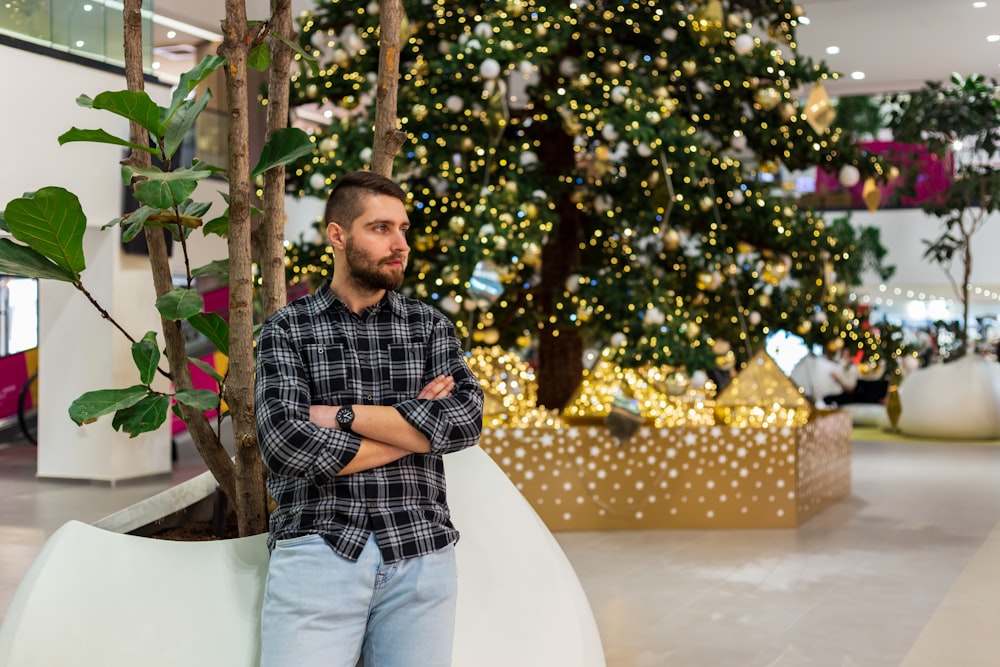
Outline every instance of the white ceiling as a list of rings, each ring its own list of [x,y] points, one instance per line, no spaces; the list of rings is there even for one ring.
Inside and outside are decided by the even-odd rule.
[[[827,64],[834,71],[846,75],[826,87],[833,96],[909,90],[921,87],[926,80],[947,80],[953,71],[963,74],[980,73],[989,77],[1000,76],[1000,41],[988,42],[987,35],[1000,35],[1000,0],[987,0],[985,8],[973,8],[973,0],[800,0],[810,24],[800,26],[797,33],[800,53]],[[157,0],[154,5],[156,13],[219,33],[220,20],[224,13],[224,2],[198,0]],[[263,19],[268,16],[268,0],[246,0],[250,19]],[[161,28],[155,37],[158,45],[184,41],[183,34],[169,41]],[[314,6],[312,0],[293,0],[293,14]],[[853,71],[864,71],[867,77],[857,82],[849,77]],[[839,55],[827,55],[825,49],[832,45],[840,47]]]

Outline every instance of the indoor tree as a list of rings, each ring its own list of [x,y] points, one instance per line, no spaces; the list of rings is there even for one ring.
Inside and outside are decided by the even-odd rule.
[[[778,171],[856,166],[863,177],[883,178],[883,164],[855,148],[849,132],[831,123],[822,81],[833,74],[797,53],[794,34],[803,9],[789,1],[607,2],[603,0],[555,5],[528,0],[469,2],[404,0],[407,18],[401,29],[400,127],[406,137],[396,176],[410,194],[412,260],[406,290],[439,305],[470,343],[503,344],[537,360],[540,404],[561,408],[580,380],[585,346],[609,346],[621,365],[666,364],[694,369],[714,366],[720,343],[730,344],[744,360],[761,347],[767,334],[782,327],[815,339],[837,336],[852,319],[846,287],[861,278],[851,268],[874,246],[848,224],[827,223],[775,183]],[[316,150],[289,178],[298,194],[324,196],[338,174],[369,166],[379,6],[348,0],[322,0],[300,17],[301,46],[322,64],[318,74],[303,70],[292,81],[293,114],[315,136]],[[322,243],[302,242],[290,250],[294,277],[328,272],[329,254]]]
[[[920,206],[927,213],[942,220],[940,236],[924,241],[927,247],[924,256],[942,267],[962,305],[962,315],[959,325],[959,345],[954,356],[961,357],[968,351],[970,335],[968,331],[973,250],[973,237],[999,208],[1000,175],[995,166],[996,154],[1000,141],[1000,93],[996,80],[977,74],[966,76],[955,74],[948,83],[929,81],[921,90],[895,95],[889,101],[891,106],[889,124],[897,141],[924,147],[945,164],[953,164],[952,179],[944,190],[924,201]],[[915,196],[920,164],[916,159],[910,161],[913,172],[905,175],[899,188],[902,195]],[[957,263],[958,277],[953,273]]]

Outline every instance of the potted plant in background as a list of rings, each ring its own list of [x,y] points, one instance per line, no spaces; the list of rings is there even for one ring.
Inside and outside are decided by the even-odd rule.
[[[941,233],[935,238],[926,240],[924,257],[943,268],[962,306],[955,350],[948,356],[951,363],[923,368],[911,374],[899,387],[901,410],[898,427],[907,434],[953,438],[1000,438],[1000,366],[980,355],[970,354],[975,350],[970,324],[974,235],[1000,210],[1000,175],[994,162],[1000,142],[1000,90],[996,81],[975,73],[965,77],[955,74],[948,83],[928,81],[923,89],[890,97],[889,126],[898,142],[922,147],[940,161],[953,160],[952,178],[944,190],[920,204],[925,213],[942,221]],[[901,180],[900,195],[915,198],[920,182],[914,174]],[[919,168],[919,160],[910,160],[914,168]]]

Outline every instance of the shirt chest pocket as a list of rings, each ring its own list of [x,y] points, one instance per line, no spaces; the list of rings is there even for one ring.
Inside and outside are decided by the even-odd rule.
[[[350,370],[348,366],[349,361],[342,345],[306,345],[303,349],[305,365],[310,378],[310,387],[314,401],[332,400],[347,391],[349,384]]]
[[[423,386],[424,367],[425,357],[423,344],[416,342],[409,344],[390,344],[385,347],[384,354],[383,377],[387,384],[389,390],[395,395],[394,400],[407,400],[415,398]]]

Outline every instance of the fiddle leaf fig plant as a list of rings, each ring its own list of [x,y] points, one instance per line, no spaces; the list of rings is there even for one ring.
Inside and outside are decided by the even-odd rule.
[[[77,98],[78,105],[109,112],[140,124],[149,134],[151,146],[142,146],[99,129],[71,129],[59,137],[60,144],[81,141],[127,146],[155,154],[166,168],[122,165],[122,181],[131,187],[141,208],[109,223],[124,226],[123,241],[132,239],[147,226],[164,227],[183,239],[202,226],[202,218],[211,205],[190,200],[199,183],[213,175],[214,169],[195,167],[170,168],[182,140],[212,96],[208,89],[194,101],[181,93],[192,90],[225,62],[219,56],[206,56],[196,68],[183,76],[169,107],[159,107],[145,92],[115,91]],[[77,196],[63,188],[47,187],[8,202],[4,212],[5,223],[15,241],[0,239],[0,271],[14,275],[70,282],[90,299],[99,310],[106,312],[85,289],[82,275],[85,268],[83,237],[88,223]],[[70,417],[80,425],[113,413],[113,426],[133,436],[160,428],[169,413],[170,398],[203,411],[219,407],[219,394],[205,390],[184,390],[166,394],[151,387],[161,357],[156,332],[148,331],[138,341],[126,333],[132,342],[132,356],[142,383],[127,388],[92,391],[81,395],[69,408]],[[202,297],[191,287],[179,287],[155,300],[156,309],[166,320],[185,320],[202,333],[224,354],[228,351],[228,323],[216,313],[205,313]],[[312,142],[303,130],[287,128],[275,134],[265,145],[253,176],[290,162],[312,151]],[[189,276],[228,272],[228,264],[216,261]],[[220,233],[221,228],[205,233]]]

